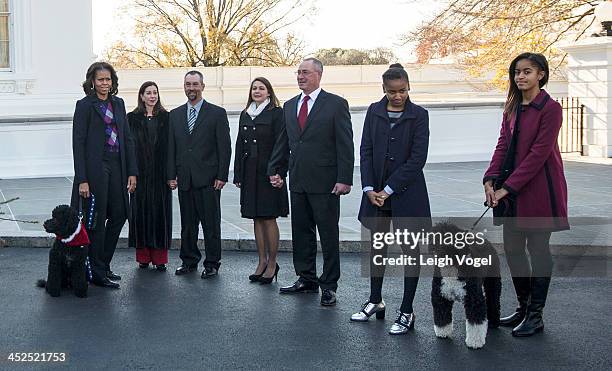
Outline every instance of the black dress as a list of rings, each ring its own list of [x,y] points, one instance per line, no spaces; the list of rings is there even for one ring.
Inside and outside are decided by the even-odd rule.
[[[241,214],[243,218],[275,218],[280,216],[285,217],[289,214],[289,206],[286,182],[279,188],[275,188],[270,184],[269,176],[278,174],[285,180],[289,153],[282,108],[275,107],[270,109],[267,108],[253,120],[245,111],[241,112],[239,123],[234,164],[234,183],[241,183],[240,194]]]
[[[168,112],[161,112],[156,116],[148,118],[141,112],[130,112],[128,116],[129,125],[136,144],[136,154],[138,163],[139,175],[136,190],[132,196],[130,205],[132,213],[132,219],[129,230],[129,246],[140,248],[169,249],[172,236],[172,193],[167,184],[166,177],[168,138]]]

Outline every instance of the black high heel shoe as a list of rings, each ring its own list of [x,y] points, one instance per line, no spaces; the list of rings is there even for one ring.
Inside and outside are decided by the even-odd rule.
[[[273,280],[273,279],[277,281],[277,276],[280,268],[278,264],[277,262],[274,275],[271,277],[264,277],[262,273],[261,277],[259,279],[260,284],[270,284]]]
[[[248,277],[251,282],[258,282],[259,280],[262,276],[265,271],[266,271],[267,267],[266,265],[263,270],[261,274],[252,274]]]

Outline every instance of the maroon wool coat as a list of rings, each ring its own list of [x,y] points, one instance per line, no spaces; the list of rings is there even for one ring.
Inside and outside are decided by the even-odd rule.
[[[567,214],[567,187],[557,138],[562,124],[562,110],[560,104],[550,97],[545,90],[541,90],[532,102],[523,108],[520,119],[518,139],[516,149],[514,170],[501,187],[516,196],[516,228],[522,230],[539,230],[556,231],[569,229]],[[515,124],[515,112],[508,116],[504,114],[499,138],[489,166],[484,176],[483,182],[498,178],[511,139]]]

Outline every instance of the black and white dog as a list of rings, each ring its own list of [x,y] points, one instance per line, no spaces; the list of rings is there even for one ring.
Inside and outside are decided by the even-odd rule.
[[[67,205],[58,205],[52,212],[52,218],[44,222],[44,229],[49,233],[55,234],[56,238],[49,254],[48,276],[47,280],[39,280],[36,286],[45,287],[50,296],[56,297],[60,295],[61,287],[71,287],[77,297],[86,297],[88,289],[87,274],[87,262],[89,239],[85,228],[81,222],[77,211]]]
[[[450,338],[453,332],[452,306],[455,301],[463,302],[466,316],[466,335],[465,342],[468,347],[474,349],[484,347],[486,340],[487,328],[495,328],[499,326],[501,285],[499,259],[495,250],[488,240],[482,238],[478,243],[474,241],[462,243],[462,248],[458,248],[455,244],[439,239],[430,242],[430,252],[439,259],[447,259],[447,264],[443,267],[435,266],[432,285],[431,298],[433,309],[435,335],[440,338]],[[446,237],[449,233],[458,236],[468,232],[448,222],[436,224],[432,230]],[[473,262],[480,262],[487,263],[479,266]]]

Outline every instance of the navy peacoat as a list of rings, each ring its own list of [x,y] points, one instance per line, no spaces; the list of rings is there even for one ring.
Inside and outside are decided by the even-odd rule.
[[[375,191],[380,191],[387,185],[395,192],[390,196],[392,212],[392,216],[395,225],[406,225],[406,220],[400,223],[395,222],[397,218],[416,218],[409,222],[412,228],[427,229],[431,227],[431,215],[428,194],[423,171],[427,158],[429,141],[429,122],[427,110],[413,103],[408,100],[403,113],[393,128],[391,128],[387,110],[388,100],[385,95],[381,101],[371,104],[366,114],[363,130],[360,151],[360,164],[362,188],[369,186],[373,187]],[[358,218],[364,227],[371,229],[375,226],[370,223],[377,214],[377,207],[371,204],[364,191]],[[390,176],[383,185],[383,170],[388,157],[390,166],[389,172]]]

